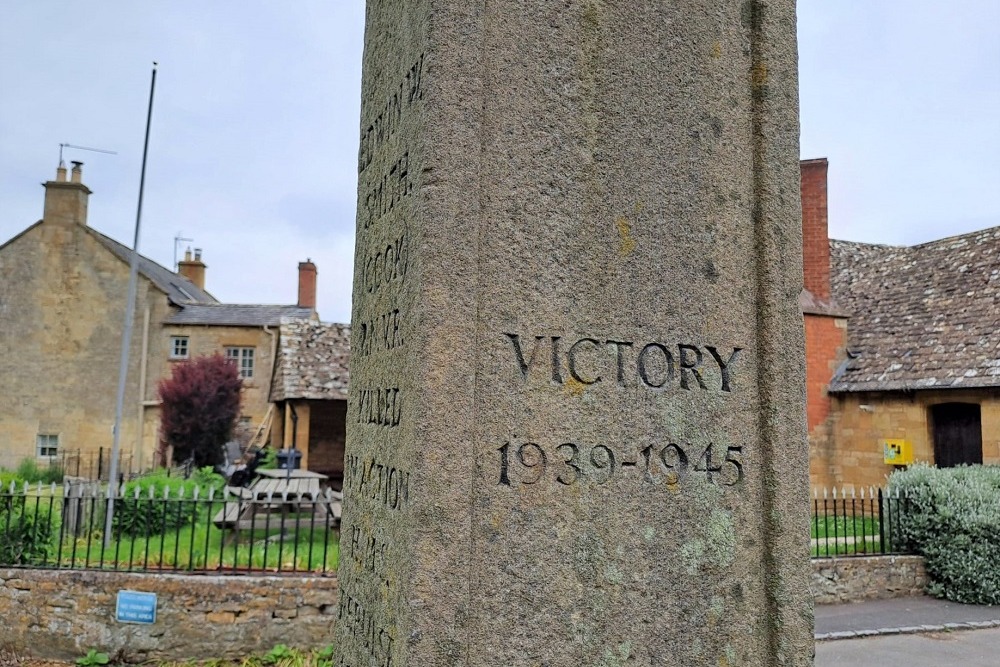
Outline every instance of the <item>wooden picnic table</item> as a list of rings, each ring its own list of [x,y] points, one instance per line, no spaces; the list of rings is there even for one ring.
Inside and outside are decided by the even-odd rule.
[[[248,488],[257,500],[261,500],[276,496],[286,497],[289,501],[302,500],[317,500],[322,493],[320,482],[328,476],[306,470],[290,470],[268,469],[255,471],[259,477]]]
[[[238,530],[269,530],[310,527],[337,527],[340,521],[342,493],[322,489],[321,483],[328,476],[306,470],[267,469],[255,471],[258,476],[249,487],[227,487],[226,491],[236,496],[236,500],[228,501],[212,520],[217,527]]]

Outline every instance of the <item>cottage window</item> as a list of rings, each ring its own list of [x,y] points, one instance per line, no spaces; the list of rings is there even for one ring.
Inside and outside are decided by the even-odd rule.
[[[59,436],[56,434],[38,434],[36,437],[36,453],[38,458],[43,458],[50,459],[58,456],[58,444]]]
[[[189,338],[186,336],[172,336],[170,339],[170,359],[189,359]]]
[[[255,348],[251,347],[226,347],[225,350],[227,359],[236,364],[241,377],[245,379],[253,378],[254,374],[254,356]]]

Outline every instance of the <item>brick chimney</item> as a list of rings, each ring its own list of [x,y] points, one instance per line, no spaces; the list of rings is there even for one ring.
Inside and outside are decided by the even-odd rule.
[[[186,278],[199,288],[205,290],[205,272],[206,266],[201,260],[202,250],[196,247],[192,258],[192,252],[189,247],[185,252],[184,259],[178,262],[178,273]]]
[[[67,181],[67,172],[64,164],[60,163],[57,169],[56,180],[44,182],[45,192],[43,219],[46,224],[67,225],[77,224],[86,225],[88,201],[91,190],[82,183],[82,162],[73,161],[72,166],[71,181]]]
[[[817,298],[826,301],[830,299],[830,251],[828,231],[827,184],[828,160],[825,158],[800,161],[803,250],[804,287]]]
[[[315,310],[316,306],[316,294],[317,266],[308,259],[304,262],[300,262],[298,266],[299,273],[298,288],[298,306],[304,308]]]

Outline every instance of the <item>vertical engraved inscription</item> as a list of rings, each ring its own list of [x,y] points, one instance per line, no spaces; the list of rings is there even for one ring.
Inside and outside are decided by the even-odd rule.
[[[424,66],[424,55],[421,54],[394,88],[385,98],[373,120],[363,129],[360,139],[358,173],[363,173],[371,163],[374,155],[385,141],[394,136],[401,124],[405,110],[413,106],[423,95],[421,86]]]

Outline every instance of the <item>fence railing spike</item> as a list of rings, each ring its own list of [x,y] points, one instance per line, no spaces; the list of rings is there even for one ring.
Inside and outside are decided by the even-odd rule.
[[[210,487],[208,493],[208,499],[210,503],[214,500],[215,492],[216,491],[214,487]]]
[[[163,490],[163,499],[168,501],[170,492],[170,488],[169,486],[165,486]]]
[[[196,484],[192,491],[192,499],[196,501],[199,499],[200,493],[200,486]]]
[[[860,492],[860,496],[863,501],[865,498],[865,488],[863,487],[861,487]]]

